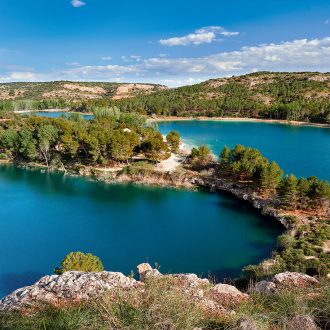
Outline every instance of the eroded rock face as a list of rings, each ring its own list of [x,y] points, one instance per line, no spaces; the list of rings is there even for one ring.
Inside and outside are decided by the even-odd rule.
[[[276,284],[277,288],[278,286],[299,287],[304,287],[316,284],[320,281],[308,275],[294,272],[283,272],[285,273],[280,273],[275,275],[272,281]]]
[[[67,304],[84,300],[103,294],[105,292],[114,292],[118,290],[127,291],[141,287],[143,284],[125,276],[122,273],[110,272],[88,273],[82,272],[71,271],[60,275],[45,276],[33,285],[22,288],[15,291],[11,294],[7,296],[0,301],[0,311],[16,309],[33,306],[44,303],[53,305],[63,303]]]

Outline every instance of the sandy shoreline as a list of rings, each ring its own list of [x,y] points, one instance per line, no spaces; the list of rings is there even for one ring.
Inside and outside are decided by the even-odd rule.
[[[260,122],[267,123],[282,124],[294,126],[307,126],[325,128],[330,128],[330,124],[312,123],[308,122],[294,121],[283,120],[269,119],[249,118],[241,117],[207,117],[203,116],[197,117],[179,117],[169,116],[167,117],[163,117],[151,118],[147,119],[152,122],[160,122],[183,121],[193,121],[191,120],[200,121],[219,121],[254,122]]]

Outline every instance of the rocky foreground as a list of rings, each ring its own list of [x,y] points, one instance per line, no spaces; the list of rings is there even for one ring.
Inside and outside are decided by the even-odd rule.
[[[115,300],[119,293],[123,297],[133,292],[138,295],[143,293],[147,280],[155,280],[166,279],[190,300],[197,302],[208,315],[233,314],[233,306],[248,301],[252,293],[271,294],[284,288],[292,289],[306,287],[317,286],[319,281],[312,277],[300,273],[286,272],[275,275],[272,279],[255,283],[246,294],[230,284],[218,284],[214,285],[207,279],[203,279],[194,274],[173,274],[163,275],[157,269],[153,269],[149,264],[142,264],[137,267],[139,280],[136,280],[117,272],[107,272],[91,273],[72,271],[66,272],[62,275],[45,276],[33,285],[18,289],[0,301],[0,312],[21,311],[38,308],[43,305],[64,306],[82,302],[87,302],[101,296],[106,293]],[[296,315],[292,321],[302,329],[318,329],[311,317],[304,315]],[[249,319],[242,319],[237,329],[257,329]]]

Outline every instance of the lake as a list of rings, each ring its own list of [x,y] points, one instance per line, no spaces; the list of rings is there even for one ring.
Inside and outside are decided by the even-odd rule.
[[[242,267],[269,257],[276,244],[276,237],[284,230],[276,221],[263,217],[248,205],[225,194],[216,194],[129,185],[111,185],[90,181],[86,179],[19,169],[12,166],[0,166],[0,188],[1,204],[0,209],[1,247],[0,296],[4,295],[19,287],[31,284],[45,274],[50,274],[68,252],[77,251],[90,252],[100,257],[107,270],[123,272],[128,275],[141,262],[159,263],[161,272],[191,272],[206,276],[211,275],[219,280],[239,275]],[[165,134],[172,130],[178,130],[188,147],[207,144],[216,155],[226,145],[232,147],[238,143],[257,148],[270,159],[276,160],[287,173],[292,172],[299,176],[315,176],[330,180],[330,129],[249,122],[177,121],[158,123],[159,132]],[[61,113],[40,113],[52,117],[58,117]]]
[[[282,124],[254,122],[210,121],[182,121],[164,122],[158,123],[158,128],[162,134],[166,134],[172,130],[178,131],[181,135],[185,144],[189,147],[207,144],[217,156],[225,145],[232,147],[239,143],[241,144],[259,149],[264,155],[271,160],[275,160],[286,173],[294,173],[297,177],[306,176],[316,176],[320,178],[330,180],[330,129],[305,126],[293,126]]]
[[[218,280],[239,275],[241,268],[248,264],[255,263],[269,256],[275,246],[276,238],[282,231],[282,227],[272,219],[263,217],[248,205],[227,195],[128,185],[113,185],[90,181],[84,178],[70,177],[60,174],[50,174],[37,171],[19,169],[10,165],[2,165],[0,169],[0,228],[2,235],[0,242],[0,296],[4,295],[19,287],[31,284],[45,274],[51,274],[64,256],[71,251],[90,252],[100,257],[107,270],[124,272],[127,276],[141,262],[159,263],[161,272],[191,272],[206,276],[215,276]]]

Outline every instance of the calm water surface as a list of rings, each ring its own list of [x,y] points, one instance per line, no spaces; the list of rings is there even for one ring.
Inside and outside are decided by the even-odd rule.
[[[60,261],[68,252],[77,250],[93,253],[101,258],[107,270],[118,271],[128,274],[141,262],[159,263],[162,272],[192,272],[202,275],[215,275],[218,279],[239,274],[239,270],[245,265],[259,261],[269,255],[282,229],[276,221],[261,216],[248,206],[228,196],[201,192],[141,187],[129,185],[109,185],[75,177],[68,177],[61,174],[49,174],[19,169],[12,166],[0,166],[0,230],[1,234],[0,247],[0,295],[4,295],[19,287],[30,284],[45,274],[51,274]]]
[[[270,123],[219,121],[176,121],[172,122],[158,123],[160,133],[165,134],[172,130],[179,131],[185,143],[189,146],[194,146],[204,144],[208,145],[217,156],[225,145],[232,147],[239,143],[259,149],[263,154],[271,160],[275,160],[284,169],[286,173],[294,173],[298,176],[315,176],[325,179],[330,180],[330,129],[304,126],[294,126]]]

